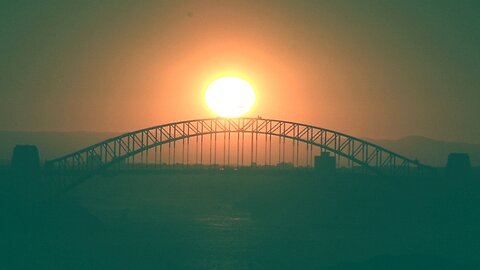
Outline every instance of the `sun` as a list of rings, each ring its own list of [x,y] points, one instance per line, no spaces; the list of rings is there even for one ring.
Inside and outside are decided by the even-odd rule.
[[[255,102],[256,96],[252,86],[245,80],[238,77],[222,77],[214,81],[208,86],[205,97],[208,107],[216,114],[221,117],[228,118],[232,118],[239,117],[247,113],[251,109]]]

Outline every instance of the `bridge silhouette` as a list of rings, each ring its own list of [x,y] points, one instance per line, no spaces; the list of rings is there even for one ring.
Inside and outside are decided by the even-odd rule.
[[[184,166],[199,165],[217,167],[233,167],[286,166],[300,168],[314,168],[314,157],[324,152],[331,153],[335,158],[337,167],[361,167],[375,173],[394,175],[417,175],[431,172],[432,168],[416,161],[359,138],[324,128],[294,122],[270,119],[264,119],[260,118],[216,118],[191,120],[164,124],[127,133],[108,139],[72,153],[46,162],[45,167],[47,174],[83,178],[92,176],[112,166],[125,167],[159,167],[169,165]]]

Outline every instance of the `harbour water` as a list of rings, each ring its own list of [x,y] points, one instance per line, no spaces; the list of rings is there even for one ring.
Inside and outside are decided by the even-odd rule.
[[[172,174],[139,174],[99,176],[84,183],[66,195],[60,202],[17,207],[19,215],[3,213],[12,222],[2,232],[10,231],[4,244],[10,265],[46,269],[260,269],[414,269],[424,267],[442,269],[453,267],[468,269],[478,263],[480,216],[474,205],[479,205],[478,184],[473,182],[456,185],[433,179],[383,179],[379,177],[321,177],[309,174],[276,174],[244,175],[240,173],[216,174],[207,173],[203,174],[176,173]]]

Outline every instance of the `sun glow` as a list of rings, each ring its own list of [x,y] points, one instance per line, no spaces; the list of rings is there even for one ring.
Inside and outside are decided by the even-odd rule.
[[[238,77],[222,77],[214,81],[208,86],[205,97],[208,107],[216,114],[221,117],[230,118],[240,117],[245,114],[251,109],[255,102],[256,97],[252,86],[245,80]]]

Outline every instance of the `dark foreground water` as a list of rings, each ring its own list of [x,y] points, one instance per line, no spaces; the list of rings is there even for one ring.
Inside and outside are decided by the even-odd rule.
[[[337,177],[323,178],[305,173],[245,174],[232,172],[223,174],[191,173],[124,175],[96,177],[81,185],[63,199],[52,203],[35,203],[11,198],[2,201],[1,223],[0,269],[480,269],[480,196],[478,183],[473,181],[390,179],[375,177]]]

